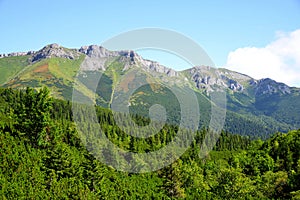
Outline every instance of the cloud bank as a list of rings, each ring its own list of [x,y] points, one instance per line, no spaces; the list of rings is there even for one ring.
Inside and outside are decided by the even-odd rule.
[[[277,81],[286,83],[291,86],[295,86],[300,87],[300,29],[288,33],[284,32],[277,32],[275,41],[262,48],[253,47],[249,47],[239,48],[234,51],[230,52],[227,59],[226,68],[243,73],[244,73],[257,79],[264,78],[271,78]]]

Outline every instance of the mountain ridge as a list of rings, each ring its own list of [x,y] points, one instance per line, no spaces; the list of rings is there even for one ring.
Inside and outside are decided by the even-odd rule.
[[[178,73],[188,71],[192,73],[198,71],[203,74],[208,71],[215,71],[220,74],[224,75],[224,79],[228,79],[228,76],[226,77],[228,73],[232,76],[236,76],[229,80],[230,84],[226,86],[231,89],[237,91],[243,90],[243,85],[238,82],[233,80],[239,76],[250,80],[250,84],[256,85],[260,85],[264,83],[280,84],[282,89],[283,93],[291,91],[286,88],[298,88],[296,87],[291,87],[282,82],[278,82],[274,80],[267,77],[260,79],[255,79],[245,74],[224,68],[216,68],[209,66],[194,66],[188,69],[178,71],[160,64],[159,62],[143,58],[138,54],[132,50],[111,51],[107,49],[102,46],[97,45],[93,45],[83,46],[78,49],[74,48],[70,49],[63,47],[56,43],[54,43],[45,46],[37,51],[18,52],[14,52],[6,54],[0,54],[0,58],[3,58],[19,56],[33,56],[29,59],[29,63],[32,64],[41,60],[54,57],[72,59],[78,58],[81,53],[91,58],[105,58],[117,56],[122,56],[129,59],[130,63],[128,60],[122,60],[128,62],[124,69],[125,71],[129,65],[137,64],[139,62],[146,66],[150,70],[161,73],[164,73],[170,76],[178,76]],[[201,77],[201,80],[197,79],[198,78],[196,74],[192,76],[195,80],[196,84],[199,84],[198,88],[205,85],[209,85],[209,81],[213,84],[223,84],[208,76]],[[104,67],[99,67],[83,69],[86,70],[105,70]],[[273,87],[268,87],[269,91]]]
[[[136,84],[149,83],[151,87],[146,87],[144,94],[138,93],[133,94],[130,104],[136,107],[131,109],[138,111],[142,106],[146,106],[145,113],[148,114],[147,109],[155,100],[153,96],[158,95],[160,99],[167,102],[166,91],[154,89],[153,83],[181,88],[188,87],[195,91],[201,103],[207,107],[201,112],[210,113],[210,94],[221,90],[227,93],[227,114],[230,118],[225,125],[232,133],[250,134],[242,129],[248,129],[247,124],[253,128],[249,129],[268,133],[300,128],[300,116],[296,113],[300,113],[300,89],[267,78],[257,80],[247,75],[223,68],[215,68],[208,66],[195,66],[189,69],[178,71],[160,64],[159,62],[145,59],[132,50],[111,51],[101,46],[95,45],[83,46],[78,49],[69,49],[56,44],[50,44],[37,51],[17,52],[0,56],[0,73],[4,76],[0,77],[0,86],[4,87],[19,88],[29,87],[38,88],[45,86],[49,87],[54,97],[70,100],[72,99],[73,85],[77,76],[80,81],[78,91],[91,100],[96,92],[96,103],[104,107],[109,107],[113,99],[133,88],[132,81]],[[96,91],[93,91],[93,83],[89,78],[101,76],[101,80],[98,84]],[[176,110],[176,102],[172,100],[165,104],[172,110]],[[131,82],[122,80],[123,76],[127,77]],[[209,121],[209,114],[204,120]],[[119,83],[122,87],[116,88]]]

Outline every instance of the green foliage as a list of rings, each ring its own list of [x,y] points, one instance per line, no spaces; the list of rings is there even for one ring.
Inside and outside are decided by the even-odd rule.
[[[0,75],[1,73],[0,80],[0,85],[4,84],[7,81],[11,78],[15,76],[29,64],[27,60],[28,60],[29,56],[15,56],[13,57],[1,58],[0,61]]]
[[[292,127],[299,127],[300,123],[300,114],[299,116],[300,108],[300,100],[299,91],[295,91],[295,95],[282,95],[276,94],[263,96],[257,99],[255,104],[256,108],[260,109],[265,114],[271,117],[280,122],[286,123],[292,125]]]
[[[45,146],[49,137],[50,114],[49,112],[51,109],[51,100],[49,96],[49,91],[47,88],[43,88],[36,92],[32,88],[28,88],[23,92],[19,91],[16,95],[17,102],[13,102],[11,106],[14,110],[13,114],[15,119],[16,119],[14,124],[15,128],[18,132],[17,134],[24,136],[31,142],[33,146]]]
[[[0,72],[4,71],[3,72],[4,76],[7,80],[5,84],[0,82],[0,86],[2,83],[4,87],[20,88],[22,89],[27,87],[31,87],[37,89],[46,86],[51,90],[51,93],[53,97],[69,100],[71,100],[73,87],[74,79],[77,73],[80,66],[84,59],[84,56],[80,56],[78,59],[70,60],[71,59],[57,58],[55,57],[42,60],[31,64],[27,60],[30,58],[27,56],[23,57],[11,57],[0,59]],[[91,97],[87,88],[81,85],[77,86],[84,92],[86,96]],[[18,69],[16,73],[12,72],[15,68]],[[10,72],[10,74],[6,74],[5,70]],[[3,62],[3,67],[1,66]]]
[[[45,86],[49,87],[52,96],[59,99],[72,100],[73,85],[76,77],[81,81],[76,82],[77,91],[81,93],[85,101],[91,101],[95,95],[95,100],[98,106],[109,108],[114,98],[119,98],[118,94],[126,93],[133,84],[139,85],[149,82],[154,82],[160,85],[164,85],[161,80],[166,80],[168,86],[172,86],[174,82],[180,89],[185,90],[182,83],[186,82],[185,78],[191,81],[189,87],[194,89],[200,106],[200,127],[207,127],[210,121],[211,106],[210,97],[201,89],[197,89],[191,79],[190,74],[186,71],[180,72],[179,76],[174,79],[163,74],[149,73],[143,70],[139,63],[128,68],[126,59],[117,56],[109,59],[104,63],[105,71],[80,71],[79,68],[84,61],[85,55],[82,55],[75,59],[53,57],[30,63],[31,56],[18,56],[3,58],[0,59],[0,86],[16,88],[22,89],[28,87],[32,87],[38,89]],[[300,100],[299,89],[290,87],[291,93],[281,94],[278,93],[274,94],[256,95],[255,90],[249,83],[241,81],[245,87],[243,92],[237,92],[227,91],[227,111],[225,125],[224,129],[231,133],[250,136],[252,138],[261,138],[266,139],[276,131],[285,132],[289,130],[299,128],[300,122],[299,111],[300,113]],[[171,92],[166,89],[157,92],[148,86],[143,86],[132,96],[130,109],[134,113],[144,116],[148,116],[148,108],[152,105],[158,102],[165,106],[169,117],[168,122],[178,123],[180,111],[177,100]],[[101,78],[95,89],[94,82],[101,74]],[[122,80],[125,76],[129,82]],[[66,51],[75,51],[68,49],[63,49]],[[139,93],[143,90],[144,94]],[[214,72],[209,75],[213,76]],[[222,71],[225,69],[218,69]]]
[[[72,106],[70,102],[49,98],[49,91],[45,88],[34,90],[30,88],[24,90],[0,89],[0,199],[7,199],[299,199],[300,183],[300,130],[291,131],[286,134],[278,133],[265,141],[260,140],[250,141],[249,137],[231,134],[223,131],[220,137],[215,133],[211,135],[211,139],[219,138],[215,147],[206,157],[200,159],[199,155],[203,140],[210,130],[204,128],[197,131],[195,139],[190,148],[174,163],[157,171],[141,174],[133,174],[125,172],[119,172],[99,162],[86,148],[87,141],[83,140],[73,121]],[[154,136],[145,139],[130,137],[116,125],[115,117],[131,117],[140,125],[147,125],[148,119],[141,116],[124,116],[120,113],[113,113],[108,109],[96,107],[98,121],[106,136],[116,145],[128,151],[139,152],[156,151],[169,143],[177,133],[178,127],[169,124],[165,125],[161,131]],[[139,167],[143,164],[134,159],[131,167]],[[110,152],[114,160],[114,152]],[[188,137],[189,131],[184,134]],[[92,137],[88,139],[99,140]]]

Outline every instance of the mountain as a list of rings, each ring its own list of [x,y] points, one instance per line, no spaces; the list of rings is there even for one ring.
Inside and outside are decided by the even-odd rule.
[[[180,103],[170,88],[175,87],[183,91],[188,90],[193,90],[199,103],[201,116],[200,125],[208,125],[210,118],[210,112],[212,108],[211,94],[223,90],[227,93],[227,110],[224,128],[229,131],[244,135],[266,137],[276,131],[286,131],[300,128],[300,88],[290,87],[283,83],[279,83],[269,78],[257,80],[246,75],[226,69],[207,66],[198,66],[182,71],[177,71],[162,65],[157,62],[145,59],[132,50],[116,51],[111,51],[96,45],[84,46],[79,49],[69,49],[56,44],[50,44],[38,51],[21,52],[8,54],[0,54],[0,83],[1,87],[21,88],[28,87],[39,88],[43,86],[49,87],[53,96],[61,99],[72,100],[73,86],[75,85],[76,90],[84,99],[105,107],[111,107],[114,100],[121,102],[120,107],[129,107],[130,112],[141,115],[149,116],[148,111],[153,104],[161,104],[166,110],[169,123],[180,121]],[[121,98],[127,94],[131,94],[129,103]]]

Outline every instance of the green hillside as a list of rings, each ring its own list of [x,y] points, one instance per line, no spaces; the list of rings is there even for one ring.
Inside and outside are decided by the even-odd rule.
[[[300,127],[300,90],[296,88],[289,88],[283,84],[277,83],[269,79],[261,80],[255,80],[248,76],[224,69],[216,69],[208,67],[197,67],[180,72],[176,76],[168,74],[171,69],[165,68],[151,61],[146,61],[131,52],[113,52],[97,46],[91,46],[89,52],[84,53],[79,50],[68,49],[55,44],[47,46],[31,55],[23,56],[6,57],[0,59],[0,86],[7,88],[21,88],[30,87],[38,89],[46,85],[50,90],[52,96],[59,99],[72,100],[73,88],[78,93],[82,94],[81,100],[92,102],[105,108],[111,108],[113,102],[117,99],[124,108],[128,106],[131,113],[149,118],[149,108],[155,104],[161,104],[167,109],[168,122],[178,124],[180,117],[180,109],[177,99],[170,89],[175,88],[184,92],[186,87],[194,91],[197,97],[201,115],[199,121],[199,127],[207,127],[210,121],[211,106],[210,93],[219,89],[226,91],[227,95],[227,112],[224,128],[230,132],[253,137],[267,138],[271,134],[277,131],[286,132]],[[138,88],[130,98],[128,103],[126,99],[120,100],[129,91],[134,90]],[[220,80],[224,83],[219,84]],[[101,57],[102,54],[107,56]]]
[[[35,88],[39,88],[45,86],[49,87],[53,96],[59,98],[67,99],[70,100],[72,95],[72,86],[74,82],[74,79],[85,56],[81,56],[78,60],[72,60],[61,58],[55,58],[45,59],[36,63],[29,65],[25,66],[21,66],[20,70],[17,75],[18,76],[13,77],[3,85],[4,87],[19,88],[31,87]],[[8,62],[1,70],[6,68],[10,68]],[[85,87],[82,87],[82,88],[84,92]],[[14,60],[14,56],[10,59]],[[3,58],[8,60],[9,58]],[[11,74],[12,72],[6,72]],[[17,65],[18,63],[13,64]]]
[[[299,152],[300,144],[300,130],[291,131],[287,134],[279,133],[273,134],[271,138],[265,141],[259,140],[250,141],[248,137],[222,132],[213,150],[203,158],[199,156],[200,148],[203,144],[203,139],[208,133],[208,129],[202,129],[197,132],[192,144],[183,155],[172,164],[156,171],[150,171],[146,173],[132,173],[119,171],[96,159],[88,144],[99,140],[96,135],[90,135],[91,142],[85,141],[72,120],[72,106],[70,102],[50,98],[46,87],[38,91],[28,88],[22,91],[0,88],[0,199],[146,199],[300,199],[300,156]],[[107,138],[115,145],[128,151],[139,153],[152,152],[169,144],[174,138],[178,128],[168,125],[154,136],[144,139],[137,139],[121,131],[114,121],[110,110],[96,106],[98,121]],[[124,159],[128,161],[127,166],[137,170],[141,169],[146,165],[136,157],[124,157],[116,154],[113,148],[107,148],[106,151],[101,152],[106,159],[116,164]],[[134,118],[139,124],[143,124],[143,118]],[[168,160],[157,160],[154,165]],[[91,128],[86,126],[82,130]]]
[[[18,74],[21,71],[29,64],[28,61],[29,56],[13,56],[15,57],[1,58],[0,61],[0,75],[1,73],[0,80],[0,85],[4,84],[11,79],[15,78]]]

